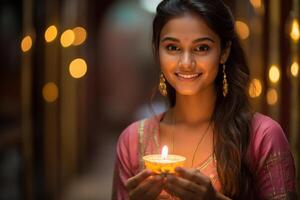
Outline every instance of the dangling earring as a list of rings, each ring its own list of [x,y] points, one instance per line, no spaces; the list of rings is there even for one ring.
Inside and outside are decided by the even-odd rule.
[[[226,97],[228,93],[228,89],[229,85],[228,86],[227,78],[225,70],[226,67],[224,63],[223,66],[223,96]]]
[[[165,81],[165,79],[163,73],[160,74],[160,75],[159,90],[162,96],[167,96],[167,87]]]

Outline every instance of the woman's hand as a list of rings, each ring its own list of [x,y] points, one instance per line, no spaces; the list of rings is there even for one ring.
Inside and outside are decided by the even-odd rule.
[[[168,174],[166,183],[165,188],[167,192],[178,197],[183,200],[199,200],[212,200],[217,199],[216,197],[216,193],[213,187],[209,178],[203,174],[198,170],[194,169],[186,169],[179,167],[175,169],[178,174],[177,176],[173,175],[169,175]]]
[[[156,199],[161,192],[163,188],[163,179],[160,175],[156,175],[154,174],[149,170],[143,170],[143,171],[136,175],[136,176],[129,178],[126,184],[127,192],[128,190],[130,200],[138,200],[143,199],[148,200],[152,200]]]

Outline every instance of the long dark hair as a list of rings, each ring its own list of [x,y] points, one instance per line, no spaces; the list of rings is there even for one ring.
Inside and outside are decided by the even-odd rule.
[[[225,98],[222,93],[222,81],[223,79],[222,70],[219,71],[215,81],[217,96],[215,107],[212,118],[214,125],[214,152],[217,162],[217,170],[220,181],[222,185],[222,191],[225,195],[234,199],[252,199],[253,192],[253,177],[247,163],[246,156],[250,138],[250,127],[252,115],[247,96],[247,88],[249,81],[249,69],[245,57],[235,30],[235,21],[228,7],[220,0],[164,0],[158,5],[156,15],[153,22],[153,36],[152,43],[155,57],[158,61],[159,53],[159,46],[161,30],[170,19],[180,16],[186,13],[191,13],[196,14],[201,17],[214,32],[220,37],[221,43],[221,47],[224,51],[228,42],[231,42],[231,49],[230,54],[226,62],[226,68],[227,80],[229,84],[229,93]],[[176,102],[176,94],[175,90],[171,85],[167,83],[168,98],[170,106],[173,107]]]

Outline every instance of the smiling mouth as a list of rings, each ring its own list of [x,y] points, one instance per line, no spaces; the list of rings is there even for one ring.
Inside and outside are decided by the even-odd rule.
[[[176,76],[181,79],[186,80],[193,80],[197,78],[201,75],[202,75],[202,73],[188,74],[175,73]]]

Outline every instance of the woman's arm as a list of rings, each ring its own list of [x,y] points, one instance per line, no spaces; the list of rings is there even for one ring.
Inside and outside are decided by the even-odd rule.
[[[284,133],[279,124],[274,121],[270,119],[266,118],[261,122],[259,126],[255,132],[255,136],[251,144],[252,152],[249,158],[250,164],[252,167],[254,174],[254,178],[258,197],[261,199],[295,199],[296,190],[295,187],[295,167],[293,157],[289,145],[288,141]]]
[[[130,198],[129,197],[126,190],[126,183],[127,179],[133,176],[131,170],[130,171],[130,166],[126,158],[127,157],[128,159],[128,150],[124,144],[127,141],[126,136],[126,132],[123,132],[120,137],[117,144],[116,155],[114,173],[113,181],[112,196],[112,200],[116,200],[123,199],[125,200]]]
[[[116,153],[115,166],[113,184],[113,192],[112,199],[115,200],[120,199],[124,200],[129,199],[128,193],[126,187],[127,180],[131,177],[132,177],[136,174],[136,170],[138,166],[138,160],[137,156],[135,156],[134,152],[136,152],[137,146],[137,137],[134,131],[138,129],[136,123],[133,123],[124,130],[119,137],[116,149]]]

